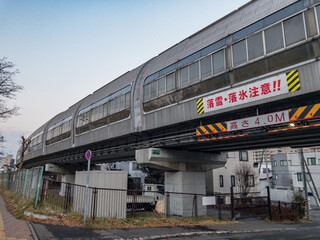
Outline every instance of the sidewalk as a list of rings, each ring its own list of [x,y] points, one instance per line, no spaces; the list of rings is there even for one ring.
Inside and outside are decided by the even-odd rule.
[[[15,239],[24,240],[32,240],[33,238],[29,228],[27,222],[17,219],[7,210],[6,205],[1,195],[0,196],[0,240],[17,240]]]

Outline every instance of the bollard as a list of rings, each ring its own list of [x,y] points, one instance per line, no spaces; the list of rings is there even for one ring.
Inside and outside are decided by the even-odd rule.
[[[234,204],[234,200],[233,187],[230,188],[231,196],[231,218],[233,222],[235,219],[235,213]]]
[[[166,217],[169,217],[170,215],[170,195],[168,192],[166,195]]]
[[[218,198],[218,217],[220,221],[222,219],[221,212],[221,200],[219,195]]]
[[[281,221],[282,219],[282,214],[281,207],[281,203],[282,202],[278,201],[278,207],[279,217]]]

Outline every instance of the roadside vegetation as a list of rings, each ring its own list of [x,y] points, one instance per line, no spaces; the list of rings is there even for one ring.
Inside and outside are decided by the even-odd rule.
[[[237,222],[219,220],[216,218],[205,217],[193,218],[172,218],[174,217],[167,218],[164,216],[159,215],[153,212],[149,212],[142,217],[132,218],[128,217],[125,219],[105,218],[87,219],[86,227],[83,224],[83,216],[76,213],[72,213],[64,214],[40,203],[35,210],[34,205],[34,201],[28,201],[24,199],[19,195],[7,189],[0,186],[0,193],[6,202],[8,210],[16,216],[17,218],[29,221],[73,227],[85,227],[97,229],[122,228],[143,228],[156,227],[179,226],[211,225],[232,224],[237,224]],[[24,212],[30,212],[36,214],[44,215],[50,217],[46,219],[41,219],[30,216],[26,216]]]

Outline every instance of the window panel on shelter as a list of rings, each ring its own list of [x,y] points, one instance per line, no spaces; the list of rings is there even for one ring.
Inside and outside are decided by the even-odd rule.
[[[150,84],[145,86],[144,87],[144,101],[149,101],[150,99],[150,93],[149,95],[150,88]]]
[[[221,72],[225,70],[226,69],[225,66],[225,52],[226,51],[222,50],[214,54],[213,55],[213,66],[214,74],[220,73]]]
[[[119,103],[118,98],[113,99],[111,102],[111,104],[110,109],[111,107],[110,111],[110,114],[116,113],[118,111]]]
[[[110,103],[105,103],[103,106],[103,117],[104,117],[108,116],[109,112],[108,114],[108,104]]]
[[[199,81],[199,61],[198,61],[194,63],[189,66],[190,82],[190,84],[194,83],[198,81]]]
[[[248,54],[249,60],[252,60],[260,57],[264,55],[263,40],[262,36],[262,32],[261,32],[259,33],[258,33],[249,37],[247,41],[248,47]]]
[[[304,15],[300,14],[285,21],[284,22],[284,29],[286,45],[289,46],[293,44],[301,41],[305,39],[305,32],[304,27],[303,16]]]
[[[123,111],[121,110],[125,109],[125,95],[123,95],[119,97],[119,111]]]
[[[320,6],[319,4],[316,8],[317,18],[318,22],[318,26],[320,29]]]
[[[237,66],[246,62],[247,62],[247,53],[246,44],[246,40],[243,40],[233,45],[233,60],[234,66]]]
[[[167,75],[166,78],[166,91],[167,93],[174,90],[175,88],[175,80],[174,73]]]
[[[278,50],[284,47],[283,37],[282,30],[282,24],[280,23],[276,25],[275,25],[270,28],[265,30],[265,37],[266,49],[266,53],[270,53]]]
[[[150,99],[152,99],[157,97],[157,81],[153,81],[150,85]]]
[[[211,56],[208,56],[206,57],[202,59],[201,58],[200,64],[201,62],[201,79],[204,79],[212,75],[212,69]]]
[[[164,95],[166,91],[165,86],[165,77],[163,77],[159,79],[158,82],[158,96]]]
[[[306,25],[307,37],[309,38],[314,36],[317,35],[317,27],[314,8],[311,8],[305,12],[305,19]]]
[[[125,108],[129,108],[130,106],[130,93],[131,92],[125,94]]]
[[[180,72],[181,84],[181,88],[185,87],[189,85],[189,80],[188,67],[185,67],[181,69]]]

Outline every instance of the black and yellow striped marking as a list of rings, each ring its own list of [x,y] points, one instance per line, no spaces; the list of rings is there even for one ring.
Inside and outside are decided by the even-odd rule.
[[[270,133],[281,132],[291,130],[303,129],[307,128],[316,127],[320,127],[320,124],[312,124],[314,125],[301,126],[288,128],[273,130],[267,131]]]
[[[201,126],[197,127],[196,131],[196,135],[199,136],[213,134],[224,132],[227,132],[227,123],[225,122],[221,122],[219,123],[211,124],[203,126]]]
[[[294,92],[298,90],[300,90],[301,86],[300,85],[299,72],[296,70],[295,70],[288,72],[286,75],[288,88],[289,92]]]
[[[197,141],[199,142],[211,141],[216,140],[221,140],[233,138],[248,136],[248,134],[243,134],[239,135],[236,135],[228,136],[213,138],[207,139],[203,139]]]
[[[198,99],[197,104],[197,110],[199,115],[204,113],[204,111],[203,98],[199,98],[201,99]]]
[[[315,105],[310,105],[297,108],[289,109],[289,117],[290,121],[305,120],[303,119],[319,118],[320,116],[320,104],[313,104]]]
[[[289,122],[301,121],[302,120],[317,118],[320,118],[320,103],[296,108],[288,109],[287,110],[289,114]],[[227,132],[227,122],[219,122],[221,123],[216,123],[197,127],[196,130],[196,136],[201,136]],[[276,132],[283,131],[292,130],[311,127],[316,127],[320,126],[320,124],[315,124],[317,125],[302,126],[277,130],[269,131],[270,132]]]

